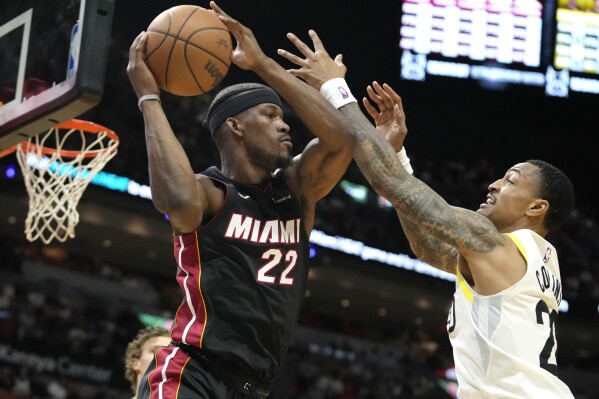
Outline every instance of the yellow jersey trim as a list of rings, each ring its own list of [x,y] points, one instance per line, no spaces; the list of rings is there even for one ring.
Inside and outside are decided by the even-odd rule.
[[[468,300],[469,302],[473,302],[473,294],[469,286],[465,280],[464,279],[459,270],[459,268],[456,268],[456,273],[459,286],[464,295]]]
[[[513,233],[507,233],[506,235],[512,240],[526,261],[528,262],[528,258],[527,256],[526,249],[520,239]]]

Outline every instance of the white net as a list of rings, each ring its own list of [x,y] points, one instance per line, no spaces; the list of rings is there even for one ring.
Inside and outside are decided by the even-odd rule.
[[[62,242],[75,237],[75,226],[79,223],[78,203],[87,186],[93,178],[117,152],[116,149],[119,143],[118,137],[107,129],[94,131],[101,126],[82,121],[69,121],[51,129],[47,132],[18,144],[16,152],[18,161],[22,170],[26,187],[29,197],[29,209],[25,224],[25,235],[30,242],[39,239],[46,244],[54,240]]]

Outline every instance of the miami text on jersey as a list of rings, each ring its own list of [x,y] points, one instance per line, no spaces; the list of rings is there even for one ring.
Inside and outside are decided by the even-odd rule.
[[[259,220],[252,217],[239,214],[233,214],[230,220],[225,233],[225,237],[259,243],[281,243],[294,244],[299,243],[300,237],[300,219],[280,220]]]

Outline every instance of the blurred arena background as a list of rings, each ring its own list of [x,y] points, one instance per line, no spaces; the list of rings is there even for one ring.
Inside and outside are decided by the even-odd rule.
[[[222,0],[217,3],[253,30],[265,53],[290,68],[276,53],[277,48],[293,49],[284,34],[291,31],[308,41],[307,29],[316,29],[330,54],[343,53],[349,85],[357,99],[365,95],[365,87],[374,80],[391,84],[402,96],[409,130],[406,146],[416,174],[454,205],[475,209],[485,197],[488,185],[514,163],[537,157],[555,164],[571,177],[577,197],[576,210],[563,230],[549,237],[560,255],[564,300],[558,324],[560,375],[578,399],[599,398],[599,388],[592,382],[599,374],[599,221],[597,212],[599,167],[595,159],[598,94],[593,94],[596,71],[571,65],[570,84],[552,93],[538,78],[549,78],[560,27],[555,16],[557,2],[542,1],[543,40],[538,62],[527,65],[519,61],[494,62],[465,57],[429,55],[425,65],[408,40],[401,50],[400,41],[411,36],[405,17],[414,10],[400,1],[244,1]],[[169,224],[148,199],[148,177],[142,117],[125,72],[130,44],[158,13],[181,2],[128,0],[115,2],[104,91],[98,104],[78,117],[109,127],[121,136],[119,153],[87,189],[78,207],[81,219],[74,238],[62,244],[27,243],[22,232],[28,205],[22,174],[13,154],[0,160],[0,398],[127,398],[131,396],[123,371],[124,347],[142,325],[168,324],[180,300]],[[415,260],[394,213],[370,188],[354,164],[336,189],[318,205],[312,249],[311,274],[296,339],[283,368],[273,398],[378,398],[455,398],[452,352],[444,327],[453,292],[453,283],[433,274]],[[162,104],[196,171],[219,162],[214,144],[201,124],[215,91],[199,97],[180,98],[163,93]],[[285,118],[290,125],[296,151],[311,138],[306,129],[287,106]],[[57,10],[46,17],[56,25],[75,2],[67,0],[41,0]],[[493,68],[494,80],[462,76],[463,64]],[[220,86],[257,79],[254,75],[232,67]],[[406,53],[413,58],[417,73],[408,74],[405,70]],[[575,11],[591,15],[598,11],[587,5]],[[53,66],[40,63],[40,74]],[[207,0],[195,3],[208,8]]]

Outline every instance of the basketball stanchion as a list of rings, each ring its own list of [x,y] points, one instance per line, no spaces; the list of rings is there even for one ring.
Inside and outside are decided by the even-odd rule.
[[[1,153],[0,158],[16,150],[16,156],[22,171],[29,199],[29,208],[25,224],[25,235],[30,242],[39,239],[46,244],[54,240],[62,242],[75,237],[75,226],[79,223],[78,203],[83,193],[94,176],[116,155],[119,139],[116,133],[106,127],[90,122],[73,119],[59,124],[46,132],[22,142]]]

